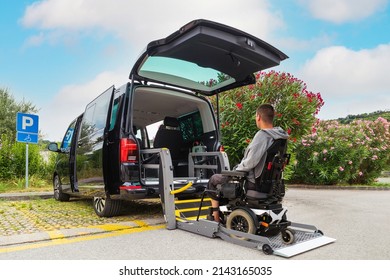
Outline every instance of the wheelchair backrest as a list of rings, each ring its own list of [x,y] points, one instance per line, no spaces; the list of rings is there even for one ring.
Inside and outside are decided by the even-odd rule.
[[[286,154],[287,148],[287,139],[276,139],[271,146],[267,149],[265,165],[264,166],[261,174],[256,180],[256,191],[270,195],[273,195],[279,198],[284,197],[284,185],[282,181],[282,175],[285,165],[288,164],[290,154]]]

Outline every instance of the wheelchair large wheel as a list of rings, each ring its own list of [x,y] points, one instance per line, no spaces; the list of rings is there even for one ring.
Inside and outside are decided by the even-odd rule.
[[[255,222],[253,218],[247,211],[240,209],[235,209],[228,217],[226,223],[226,227],[229,229],[251,234],[255,234],[256,230]],[[232,237],[244,240],[248,238],[241,237],[234,235],[232,235]]]

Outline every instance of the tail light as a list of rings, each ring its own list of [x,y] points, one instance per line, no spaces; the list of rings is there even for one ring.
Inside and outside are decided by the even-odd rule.
[[[123,137],[120,141],[120,157],[121,163],[138,163],[138,145],[136,141],[132,139],[124,138]]]

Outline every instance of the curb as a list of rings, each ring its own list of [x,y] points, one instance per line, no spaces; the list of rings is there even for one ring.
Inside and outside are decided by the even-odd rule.
[[[349,186],[329,185],[309,185],[291,184],[286,184],[286,188],[305,189],[312,189],[331,190],[361,190],[380,191],[384,190],[382,191],[390,190],[390,187],[382,187],[362,186]]]
[[[23,193],[4,193],[0,194],[0,201],[1,199],[8,200],[20,200],[39,199],[39,198],[44,199],[53,198],[53,192],[27,192]]]

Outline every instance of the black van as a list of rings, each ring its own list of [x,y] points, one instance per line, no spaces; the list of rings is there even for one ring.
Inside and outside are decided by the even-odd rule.
[[[159,193],[158,170],[144,168],[147,164],[158,163],[158,159],[147,151],[153,148],[168,148],[172,157],[173,174],[178,186],[185,184],[187,177],[198,176],[197,183],[184,192],[183,196],[200,194],[206,186],[208,179],[213,173],[209,170],[195,174],[189,166],[189,153],[195,149],[210,152],[220,151],[221,145],[217,121],[210,103],[206,97],[214,95],[233,88],[255,83],[255,72],[277,65],[287,57],[284,53],[263,41],[246,33],[228,26],[205,20],[196,20],[187,24],[166,38],[149,43],[144,52],[138,59],[130,73],[130,82],[118,88],[112,86],[87,105],[85,111],[69,125],[60,147],[55,143],[49,144],[49,150],[59,153],[53,177],[54,197],[60,201],[69,200],[71,196],[83,196],[94,197],[94,209],[98,216],[117,216],[122,200],[157,197]],[[149,138],[147,127],[161,123],[154,139]]]

